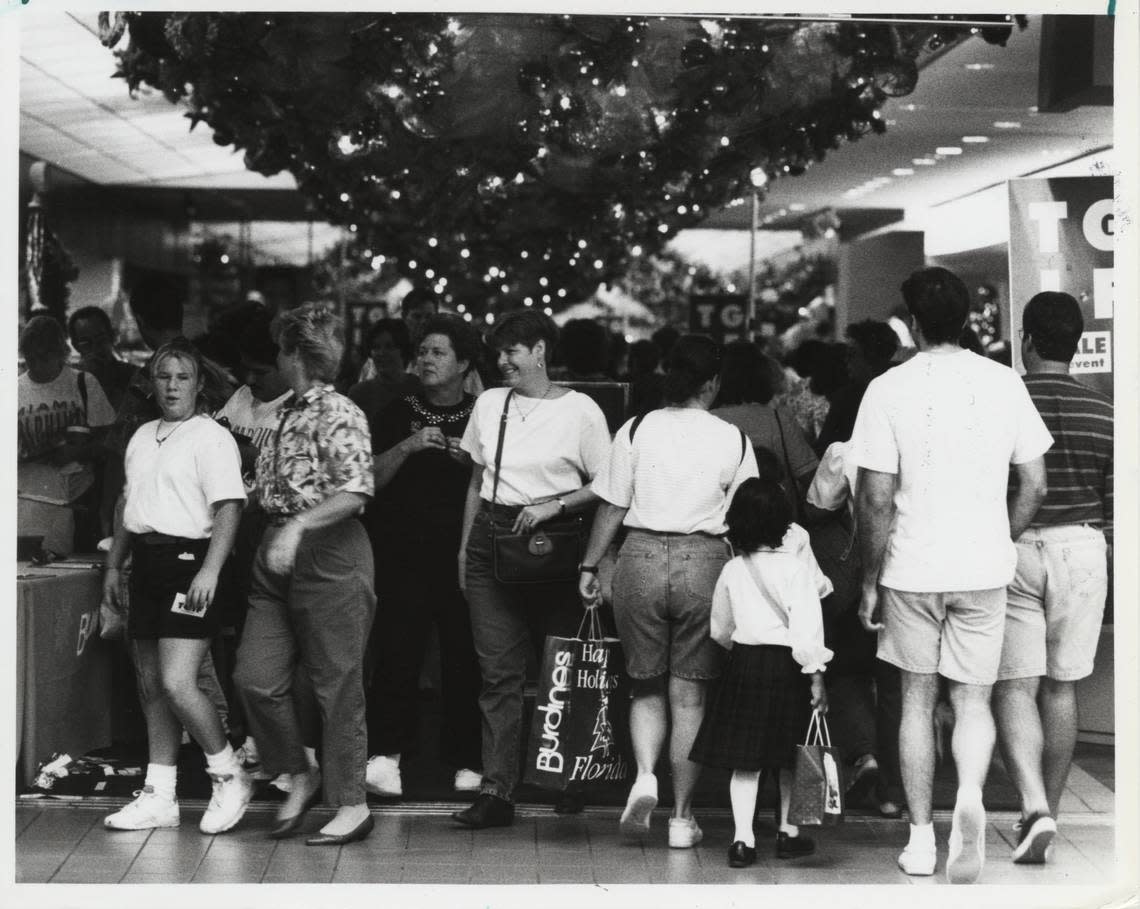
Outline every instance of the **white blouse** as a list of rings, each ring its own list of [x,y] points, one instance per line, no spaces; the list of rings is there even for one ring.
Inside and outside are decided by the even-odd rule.
[[[734,644],[788,646],[805,674],[823,671],[833,654],[824,644],[822,613],[816,585],[805,562],[793,553],[780,550],[764,549],[732,558],[724,567],[715,588],[710,617],[710,637],[727,650]],[[758,569],[759,582],[747,565],[750,561]],[[788,616],[788,625],[780,618],[781,611]]]

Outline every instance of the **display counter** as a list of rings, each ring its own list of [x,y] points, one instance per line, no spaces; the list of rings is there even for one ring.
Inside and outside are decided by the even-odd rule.
[[[61,563],[44,567],[17,562],[17,695],[16,716],[18,780],[25,786],[32,784],[37,768],[55,753],[66,753],[75,758],[111,744],[111,665],[109,645],[97,634],[102,575],[100,556],[76,556]]]

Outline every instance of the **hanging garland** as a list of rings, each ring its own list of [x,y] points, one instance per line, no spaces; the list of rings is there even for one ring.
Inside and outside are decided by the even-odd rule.
[[[191,126],[204,122],[218,144],[243,149],[247,168],[270,176],[287,169],[328,220],[356,233],[359,250],[387,256],[405,278],[473,311],[527,305],[551,308],[587,297],[597,284],[622,274],[635,246],[647,254],[751,188],[748,174],[758,166],[771,178],[798,175],[841,144],[886,129],[879,109],[885,100],[914,90],[920,55],[979,31],[988,42],[1005,43],[1015,17],[987,16],[993,28],[956,24],[954,16],[930,17],[923,24],[765,19],[498,15],[117,12],[101,14],[102,40],[111,47],[129,34],[125,48],[116,51],[119,75],[133,93],[145,82],[187,107]]]

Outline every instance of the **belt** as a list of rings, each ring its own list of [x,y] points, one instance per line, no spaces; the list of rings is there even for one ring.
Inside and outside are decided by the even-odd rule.
[[[492,503],[485,500],[481,500],[481,507],[492,515],[512,518],[518,515],[524,506],[514,505],[508,505],[496,503]]]
[[[208,538],[196,539],[191,539],[168,535],[156,532],[147,533],[136,535],[135,539],[140,542],[146,545],[183,545],[198,544],[208,540]]]
[[[689,533],[679,532],[660,531],[637,527],[626,527],[627,532],[636,532],[658,537],[674,538],[680,538],[696,536],[703,537],[719,541],[724,541],[726,536],[714,534],[704,531],[694,531]]]

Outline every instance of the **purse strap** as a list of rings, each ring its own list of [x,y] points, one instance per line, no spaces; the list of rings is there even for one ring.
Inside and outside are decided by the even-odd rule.
[[[797,523],[804,524],[798,489],[796,485],[796,479],[793,473],[788,452],[785,435],[777,407],[773,406],[772,408],[780,438],[785,469],[793,500],[793,506]]]
[[[512,387],[506,395],[500,421],[494,464],[493,487],[491,503],[493,507],[497,500],[497,491],[499,482],[502,454],[503,450],[510,403],[515,392]],[[496,522],[491,520],[491,535],[494,540],[496,529]]]
[[[742,558],[749,573],[758,590],[761,594],[761,598],[772,610],[780,619],[785,628],[790,628],[790,620],[787,611],[781,606],[771,600],[768,596],[764,595],[764,589],[758,569],[752,561],[749,554],[744,554]]]

